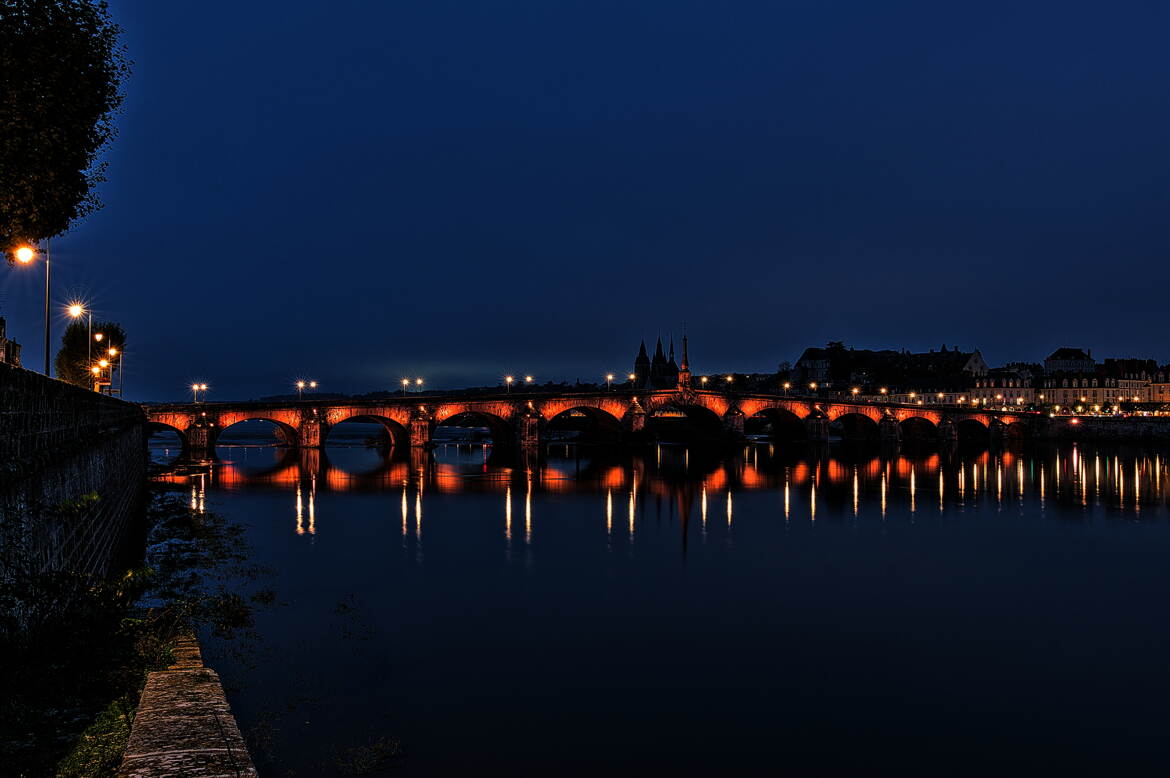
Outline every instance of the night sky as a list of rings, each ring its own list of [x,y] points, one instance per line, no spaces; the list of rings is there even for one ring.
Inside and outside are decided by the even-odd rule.
[[[629,370],[640,337],[680,336],[685,319],[695,371],[770,371],[808,346],[839,339],[861,347],[980,347],[990,364],[1042,358],[1061,345],[1091,347],[1095,356],[1146,356],[1169,362],[1170,213],[1170,5],[1158,3],[611,2],[443,2],[173,2],[114,0],[110,5],[135,65],[102,193],[106,207],[54,243],[54,301],[80,296],[128,330],[127,396],[134,399],[181,399],[194,378],[212,385],[211,400],[285,393],[297,377],[318,379],[323,389],[354,392],[394,387],[401,375],[424,376],[432,388],[492,383],[508,372],[569,381]],[[0,308],[31,369],[41,368],[41,273],[8,267],[0,285]]]

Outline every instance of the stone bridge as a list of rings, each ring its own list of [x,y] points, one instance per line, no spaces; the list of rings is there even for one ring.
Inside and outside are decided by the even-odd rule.
[[[633,441],[652,439],[665,423],[683,422],[699,437],[736,439],[757,428],[780,437],[805,438],[813,442],[828,441],[831,424],[846,438],[872,438],[890,442],[909,437],[933,437],[949,442],[967,434],[991,435],[993,439],[1026,436],[1042,414],[931,405],[913,405],[681,388],[640,392],[627,390],[551,393],[435,393],[369,400],[354,399],[164,404],[144,406],[152,429],[171,429],[178,433],[185,451],[192,456],[211,456],[221,431],[246,420],[265,420],[274,424],[282,441],[291,447],[314,448],[322,446],[332,428],[347,421],[377,422],[385,428],[394,446],[427,447],[437,426],[452,423],[488,427],[495,446],[502,448],[537,446],[548,427],[572,418],[578,429],[586,428],[603,439]]]

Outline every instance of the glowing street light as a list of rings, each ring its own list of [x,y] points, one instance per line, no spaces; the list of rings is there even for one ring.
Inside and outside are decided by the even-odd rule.
[[[782,386],[782,387],[784,391],[785,395],[787,395],[791,387],[791,383],[789,382],[784,382]]]
[[[401,382],[403,389],[403,393],[405,396],[408,392],[408,390],[410,383],[410,379],[406,378],[402,378]]]
[[[636,380],[636,374],[634,373],[629,373],[627,376],[628,380],[632,382]]]
[[[50,257],[47,247],[44,252],[45,268],[44,315],[44,367],[43,372],[46,376],[50,376]],[[29,245],[25,244],[16,248],[14,252],[15,259],[22,265],[28,265],[36,258],[37,250]]]
[[[852,395],[855,399],[859,394],[860,390],[858,387],[854,387],[850,390]]]
[[[612,390],[612,383],[615,375],[611,373],[607,373],[605,377],[606,378],[607,390]]]
[[[421,377],[416,377],[415,381],[416,391],[421,392],[425,380]]]
[[[534,380],[534,376],[530,375],[526,375],[525,378],[525,383],[529,384],[529,385],[533,384]]]
[[[306,382],[302,380],[297,380],[296,385],[299,400],[303,396],[303,391],[306,385]]]
[[[510,394],[511,386],[515,379],[512,375],[505,376],[506,392]]]
[[[318,382],[314,380],[309,382],[309,386],[310,390],[314,390],[318,387]]]
[[[708,382],[708,376],[703,376],[699,379],[702,385],[706,385]]]
[[[77,319],[83,315],[87,315],[87,362],[92,361],[92,345],[93,341],[92,324],[92,311],[87,310],[85,306],[79,302],[74,302],[68,306],[67,311],[72,318]]]

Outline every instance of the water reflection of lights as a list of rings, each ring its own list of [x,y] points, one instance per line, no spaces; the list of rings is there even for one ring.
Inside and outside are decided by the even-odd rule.
[[[402,535],[422,541],[422,491],[429,486],[442,492],[488,492],[504,494],[504,538],[510,549],[513,538],[513,492],[524,487],[523,543],[534,544],[534,504],[538,488],[551,493],[604,492],[606,541],[613,542],[618,498],[627,495],[627,529],[631,543],[637,535],[641,489],[684,520],[697,490],[701,528],[705,540],[717,496],[722,493],[728,529],[735,525],[735,497],[756,489],[782,493],[785,524],[801,513],[800,494],[805,493],[809,520],[848,515],[860,520],[868,502],[879,508],[882,520],[919,512],[918,486],[926,490],[923,496],[945,516],[949,504],[966,510],[990,507],[993,488],[999,510],[1026,510],[1028,504],[1074,506],[1087,510],[1122,511],[1145,520],[1163,515],[1170,495],[1162,492],[1164,463],[1159,454],[1126,453],[1077,445],[1037,456],[1009,452],[968,455],[829,456],[801,459],[775,446],[779,460],[768,457],[768,445],[748,448],[746,456],[717,460],[697,452],[692,462],[688,450],[659,446],[652,456],[627,460],[578,452],[569,463],[558,457],[524,461],[524,486],[515,467],[493,465],[481,475],[478,452],[456,464],[416,458],[385,463],[385,470],[364,472],[341,479],[327,474],[332,466],[327,458],[281,457],[275,467],[259,471],[224,462],[209,473],[175,471],[159,479],[177,486],[193,512],[206,510],[208,490],[254,486],[276,490],[294,498],[296,535],[316,535],[316,491],[388,491],[388,498],[399,502]],[[741,512],[739,519],[750,532],[754,514]],[[930,481],[934,478],[935,500],[929,499]],[[392,486],[386,484],[388,472],[397,474]],[[908,494],[908,502],[899,502],[898,493]],[[660,456],[664,470],[653,469]]]
[[[303,502],[301,486],[298,484],[296,487],[296,506],[295,510],[296,520],[296,535],[303,535],[305,531],[303,524]]]
[[[612,490],[607,489],[606,494],[606,531],[607,537],[612,536],[613,503],[612,496]]]
[[[512,537],[512,494],[511,485],[506,486],[505,499],[505,538],[509,545]]]
[[[910,510],[911,514],[916,513],[916,467],[912,464],[910,468],[909,486],[910,504]]]
[[[629,494],[628,511],[628,534],[630,539],[633,540],[635,529],[635,507],[637,491],[637,482],[635,481]]]
[[[532,540],[532,473],[528,470],[526,484],[525,507],[525,544],[531,544]]]

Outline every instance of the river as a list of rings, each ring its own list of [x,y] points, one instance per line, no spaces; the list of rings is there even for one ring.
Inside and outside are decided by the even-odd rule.
[[[440,445],[432,459],[388,456],[355,436],[319,452],[295,452],[247,441],[219,447],[219,463],[205,472],[165,478],[198,509],[214,510],[242,524],[261,577],[237,583],[242,592],[272,589],[275,601],[257,610],[254,636],[246,641],[205,638],[207,661],[221,673],[262,775],[533,775],[1144,775],[1165,773],[1170,631],[1163,600],[1170,591],[1170,477],[1165,450],[1074,445],[1018,450],[903,453],[751,443],[724,453],[666,444],[637,453],[552,444],[538,461],[492,457],[490,444]],[[156,460],[176,453],[155,440]]]

